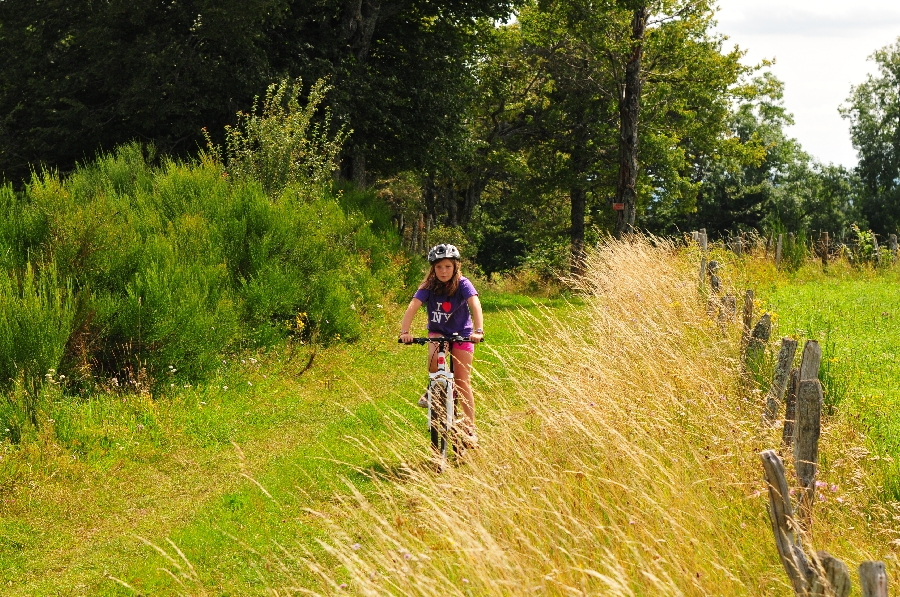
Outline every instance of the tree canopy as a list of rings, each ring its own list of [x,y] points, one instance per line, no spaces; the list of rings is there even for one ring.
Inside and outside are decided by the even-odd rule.
[[[900,39],[894,43],[878,50],[870,57],[877,64],[878,74],[868,76],[866,81],[852,88],[850,96],[842,109],[842,115],[850,121],[851,139],[860,156],[857,170],[863,189],[859,207],[862,214],[875,232],[883,234],[896,232],[900,224]]]
[[[853,222],[885,235],[900,227],[900,41],[874,53],[879,72],[854,88],[842,109],[861,160],[855,169],[817,163],[786,131],[792,120],[782,104],[783,85],[761,65],[745,64],[741,51],[712,29],[716,8],[710,0],[326,0],[168,0],[162,1],[23,0],[0,3],[0,176],[18,185],[43,167],[67,172],[101,152],[134,140],[156,148],[156,155],[190,157],[206,146],[205,133],[217,145],[255,110],[278,110],[259,98],[274,81],[303,80],[307,87],[281,96],[323,104],[314,125],[342,143],[327,150],[340,166],[340,176],[360,184],[399,185],[394,202],[398,227],[442,225],[464,229],[485,272],[504,271],[526,262],[557,269],[578,262],[582,248],[602,235],[635,228],[665,234],[702,226],[715,235],[775,229],[847,231]]]

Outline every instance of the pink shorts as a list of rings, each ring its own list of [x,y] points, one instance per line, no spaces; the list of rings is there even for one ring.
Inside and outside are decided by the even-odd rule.
[[[453,348],[461,349],[470,353],[474,354],[475,347],[474,343],[470,342],[453,342]],[[434,338],[443,336],[443,334],[429,332],[429,338]]]

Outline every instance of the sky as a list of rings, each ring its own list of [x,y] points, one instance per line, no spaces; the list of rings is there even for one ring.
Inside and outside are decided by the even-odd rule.
[[[900,34],[900,0],[719,0],[717,31],[729,37],[728,46],[737,45],[747,52],[744,63],[753,64],[765,59],[776,59],[771,71],[785,83],[784,105],[793,115],[796,124],[788,130],[788,134],[798,139],[805,151],[824,163],[833,163],[851,167],[857,163],[857,155],[850,141],[848,123],[838,112],[838,108],[850,95],[851,86],[863,82],[868,74],[878,72],[875,63],[867,59],[877,49],[896,42]]]

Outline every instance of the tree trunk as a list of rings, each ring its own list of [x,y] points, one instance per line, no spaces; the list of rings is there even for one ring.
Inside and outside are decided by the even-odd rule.
[[[626,67],[624,87],[620,95],[619,105],[620,125],[619,152],[619,176],[616,195],[616,203],[623,203],[624,209],[617,212],[616,237],[620,238],[623,233],[633,231],[636,211],[636,185],[638,166],[638,129],[640,110],[640,101],[643,81],[641,77],[641,64],[644,34],[649,11],[647,7],[643,6],[634,10],[632,24],[632,36],[631,55]]]
[[[471,181],[465,191],[463,205],[459,219],[461,226],[466,227],[470,222],[476,206],[480,201],[484,189],[486,185],[487,176],[473,176]]]
[[[458,216],[458,204],[455,190],[452,185],[448,185],[446,190],[447,194],[447,219],[448,226],[453,227],[458,226],[459,219]]]
[[[586,206],[586,191],[581,185],[570,187],[571,217],[571,273],[576,276],[584,275],[584,225]]]
[[[358,68],[362,69],[367,59],[376,25],[382,12],[382,2],[367,0],[350,0],[345,3],[342,18],[342,37],[356,57]]]
[[[423,197],[425,209],[432,222],[438,222],[437,190],[434,179],[434,176],[430,174],[424,177],[423,186]]]
[[[361,189],[366,188],[366,179],[365,154],[363,150],[359,148],[354,148],[351,159],[352,176],[352,180],[357,187]]]

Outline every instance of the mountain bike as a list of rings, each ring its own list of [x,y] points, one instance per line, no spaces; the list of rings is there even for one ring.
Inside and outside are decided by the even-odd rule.
[[[429,383],[426,391],[429,427],[433,453],[437,460],[436,465],[439,473],[443,471],[447,464],[449,445],[453,444],[457,459],[463,455],[466,447],[457,432],[456,425],[461,422],[456,418],[457,402],[454,383],[453,359],[447,364],[447,355],[452,352],[453,343],[471,342],[470,338],[454,335],[450,337],[412,338],[412,344],[428,345],[430,343],[438,343],[437,370],[429,373]]]

